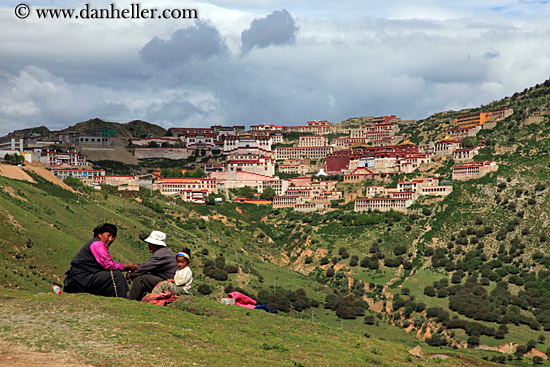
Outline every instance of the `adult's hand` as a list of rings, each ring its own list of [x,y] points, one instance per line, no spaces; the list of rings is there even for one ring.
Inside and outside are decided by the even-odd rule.
[[[124,271],[128,271],[130,272],[136,270],[138,266],[134,263],[132,262],[128,264],[124,264]]]

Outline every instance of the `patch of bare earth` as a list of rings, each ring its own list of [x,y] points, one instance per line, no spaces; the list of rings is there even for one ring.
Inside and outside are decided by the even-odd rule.
[[[78,363],[72,360],[70,356],[57,353],[42,353],[34,351],[30,348],[15,344],[0,339],[0,366],[19,367],[37,366],[46,367],[91,367],[94,365]]]
[[[40,176],[48,181],[60,186],[65,189],[70,191],[75,192],[72,188],[67,185],[60,180],[54,175],[40,164],[36,163],[26,163],[24,167],[8,165],[4,165],[0,164],[0,176],[7,177],[13,179],[26,181],[31,182],[35,182],[31,176],[27,172],[31,172]]]
[[[72,188],[56,177],[56,176],[46,169],[40,166],[36,165],[29,164],[24,166],[24,170],[32,172],[40,176],[50,182],[60,186],[65,189],[70,191],[75,192]]]
[[[4,221],[10,224],[19,232],[25,231],[26,230],[23,226],[19,224],[13,215],[11,214],[6,210],[2,208],[0,208],[0,213],[2,216]]]
[[[120,341],[119,327],[102,312],[95,311],[88,307],[84,310],[72,310],[52,304],[44,305],[34,305],[25,301],[15,300],[0,297],[0,366],[31,366],[72,367],[118,365],[112,361],[125,361],[119,365],[133,365],[148,358]],[[74,297],[64,293],[61,297]],[[111,334],[105,336],[107,328]]]
[[[27,200],[27,199],[18,195],[17,194],[13,188],[8,186],[0,186],[0,190],[1,189],[7,192],[9,195],[18,199],[26,202]]]
[[[8,177],[8,178],[25,181],[34,182],[34,181],[31,176],[28,175],[22,168],[18,166],[6,165],[0,164],[0,176]]]
[[[63,356],[58,353],[43,353],[34,351],[32,348],[26,347],[2,340],[0,340],[0,366],[19,367],[37,366],[46,367],[90,367],[93,365],[87,364],[82,364],[70,359],[72,358],[67,355]]]

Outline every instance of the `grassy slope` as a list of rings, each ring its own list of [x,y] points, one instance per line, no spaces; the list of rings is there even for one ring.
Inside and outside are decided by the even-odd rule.
[[[167,215],[160,214],[129,198],[122,198],[115,194],[90,193],[80,198],[45,182],[35,184],[0,178],[1,230],[5,235],[0,243],[0,277],[4,279],[0,291],[3,339],[27,345],[41,351],[63,351],[76,354],[78,360],[108,365],[148,365],[152,358],[188,360],[205,365],[214,365],[241,359],[244,351],[249,357],[249,365],[323,365],[327,360],[329,365],[360,365],[367,363],[394,365],[409,363],[405,351],[418,343],[409,335],[391,325],[366,326],[361,319],[339,321],[332,312],[319,308],[313,309],[315,324],[311,323],[311,309],[289,316],[258,313],[239,308],[223,308],[214,301],[223,294],[223,288],[230,283],[255,291],[274,286],[287,289],[305,288],[309,296],[321,302],[330,290],[322,282],[264,260],[277,259],[280,250],[260,236],[261,230],[250,227],[261,208],[243,207],[240,214],[233,204],[216,209],[229,216],[225,223],[212,217],[207,223],[201,221],[193,209],[203,212],[211,208],[181,205],[172,206]],[[59,297],[50,292],[51,284],[60,284],[72,256],[88,238],[92,227],[107,219],[119,225],[119,236],[110,250],[117,261],[144,261],[149,255],[137,237],[153,228],[161,228],[168,233],[173,250],[189,244],[196,255],[193,263],[196,285],[206,283],[213,287],[214,293],[207,297],[197,297],[188,314],[178,310],[85,295],[63,295]],[[241,267],[239,274],[232,274],[227,282],[217,282],[202,276],[200,266],[206,258],[212,258],[225,253],[227,263],[238,263]],[[157,349],[165,346],[170,350],[170,357]],[[365,332],[377,336],[367,339],[362,336]],[[209,256],[201,253],[202,248],[209,249]],[[144,194],[143,199],[156,201]],[[191,225],[182,229],[182,223]]]
[[[494,227],[494,232],[483,238],[484,251],[490,258],[502,244],[508,249],[513,238],[520,236],[525,245],[521,258],[523,270],[539,271],[540,267],[529,260],[534,250],[549,255],[548,241],[540,241],[540,234],[548,234],[549,189],[538,192],[534,191],[535,183],[545,183],[549,187],[550,161],[548,157],[550,124],[548,119],[539,124],[522,126],[520,117],[528,115],[527,108],[548,106],[548,97],[536,89],[503,102],[491,104],[491,109],[510,105],[517,112],[492,131],[483,133],[489,140],[490,145],[479,158],[498,160],[500,167],[498,172],[480,180],[454,184],[454,193],[440,202],[415,205],[421,211],[425,208],[431,209],[433,215],[408,216],[397,222],[387,218],[379,224],[344,227],[335,213],[306,215],[245,205],[228,204],[213,207],[166,202],[141,192],[141,197],[166,208],[166,216],[133,200],[114,194],[91,193],[80,198],[46,183],[32,184],[0,178],[0,186],[10,187],[0,190],[0,232],[7,234],[0,242],[0,278],[4,278],[3,287],[25,289],[33,292],[48,290],[52,283],[60,282],[72,256],[89,237],[94,226],[106,220],[115,222],[121,230],[112,251],[115,260],[140,262],[149,256],[137,235],[158,228],[167,232],[173,249],[190,246],[196,256],[193,265],[197,285],[204,283],[211,285],[214,291],[209,299],[215,299],[223,294],[223,288],[230,283],[254,292],[275,286],[287,289],[305,288],[309,296],[321,302],[338,284],[322,275],[332,264],[320,265],[321,256],[335,257],[336,265],[348,274],[367,283],[383,285],[395,276],[396,268],[381,267],[377,272],[349,266],[349,259],[338,259],[338,249],[346,246],[350,254],[363,258],[374,243],[378,243],[382,253],[391,257],[395,244],[405,244],[411,248],[405,257],[412,260],[417,272],[414,276],[402,277],[391,285],[394,292],[399,292],[397,285],[408,287],[412,296],[430,306],[448,307],[448,298],[427,297],[423,293],[424,286],[450,275],[442,269],[432,270],[429,258],[415,254],[415,248],[423,249],[428,246],[445,246],[465,228]],[[399,329],[388,325],[365,326],[362,319],[339,321],[332,312],[315,309],[316,319],[330,325],[359,333],[369,330],[384,338],[397,338],[405,345],[413,345],[412,339]],[[217,282],[200,275],[202,261],[224,254],[228,263],[237,263],[241,268],[239,274],[231,274],[227,282]],[[525,325],[512,327],[504,340],[498,341],[482,336],[480,342],[489,344],[511,341],[525,343],[541,334]],[[407,129],[406,133],[414,134],[427,129],[436,137],[448,124],[438,125],[436,116]],[[520,212],[524,212],[519,224],[503,241],[498,241],[495,234]],[[515,209],[495,201],[496,195],[517,205]],[[304,267],[304,253],[312,251],[313,263]],[[452,163],[445,168],[432,170],[448,177]],[[312,311],[306,309],[298,318],[309,319]],[[311,273],[309,277],[293,272],[292,268]],[[464,252],[474,249],[477,245],[471,244],[463,247]],[[197,215],[206,215],[211,219],[205,223]],[[476,218],[482,218],[483,225],[476,225]],[[529,192],[517,196],[518,189]],[[463,255],[455,254],[454,259],[461,259]],[[536,202],[532,205],[527,201],[534,198]],[[495,288],[494,281],[486,289]],[[203,249],[208,249],[208,255],[201,253]],[[526,99],[530,93],[536,99]],[[413,312],[413,318],[422,316]]]
[[[372,337],[368,338],[320,324],[233,306],[226,306],[198,297],[191,303],[180,302],[168,307],[162,307],[124,300],[82,295],[56,295],[50,292],[32,295],[21,291],[0,290],[0,326],[4,340],[20,343],[42,352],[69,353],[79,361],[104,366],[181,365],[199,365],[218,366],[236,364],[248,366],[268,365],[273,366],[346,366],[372,365],[389,366],[414,365],[433,365],[431,361],[408,356],[406,346]],[[454,353],[448,353],[450,358],[437,364],[444,366],[454,366],[461,361],[466,365],[479,365],[476,358]],[[424,353],[439,353],[440,349],[424,348]]]

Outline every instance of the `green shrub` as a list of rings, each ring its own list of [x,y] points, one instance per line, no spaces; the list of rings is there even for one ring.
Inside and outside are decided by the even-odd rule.
[[[212,291],[211,287],[207,284],[202,284],[198,286],[197,290],[200,294],[204,295],[208,295],[212,293]]]

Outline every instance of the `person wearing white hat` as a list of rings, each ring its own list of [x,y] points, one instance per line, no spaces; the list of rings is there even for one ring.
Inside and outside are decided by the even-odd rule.
[[[175,273],[178,269],[175,254],[166,246],[166,233],[154,230],[144,241],[148,243],[149,251],[152,255],[148,261],[138,266],[136,270],[128,274],[128,279],[132,281],[132,285],[128,297],[129,299],[139,301],[159,283],[165,280],[174,278]]]

